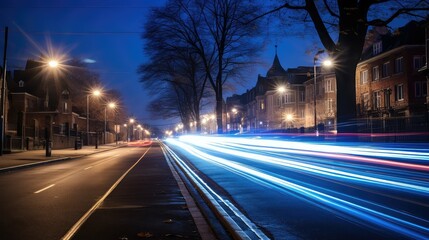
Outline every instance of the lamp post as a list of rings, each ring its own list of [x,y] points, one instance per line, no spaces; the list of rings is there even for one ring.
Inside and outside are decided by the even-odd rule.
[[[129,138],[131,142],[131,140],[132,140],[134,136],[134,131],[133,133],[134,129],[134,125],[135,119],[131,118],[130,117],[129,122],[131,126],[131,130]]]
[[[110,109],[114,109],[116,106],[117,105],[113,102],[108,103],[105,107],[104,116],[104,144],[106,144],[106,140],[107,128],[107,105]]]
[[[317,84],[316,86],[317,78],[317,72],[316,63],[320,54],[324,53],[324,50],[320,50],[315,54],[314,59],[313,65],[314,69],[314,85],[313,94],[314,112],[314,125],[316,136],[318,136],[319,135],[317,123],[317,115],[316,100],[316,96]]]
[[[276,90],[279,96],[278,101],[279,108],[280,112],[280,128],[284,127],[282,125],[282,123],[283,123],[281,110],[283,107],[283,99],[284,95],[283,95],[286,91],[286,87],[283,85],[279,85],[281,86],[278,86]],[[285,127],[286,129],[286,126]]]
[[[86,115],[87,119],[87,146],[89,146],[90,131],[89,127],[90,123],[89,118],[89,99],[90,95],[98,96],[102,94],[101,93],[100,90],[94,90],[89,94],[87,96],[87,117]],[[96,149],[97,147],[97,138],[96,140]]]

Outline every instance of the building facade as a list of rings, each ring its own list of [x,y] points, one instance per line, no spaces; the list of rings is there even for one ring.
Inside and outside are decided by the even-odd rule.
[[[428,75],[427,64],[428,25],[423,22],[417,22],[413,21],[392,33],[385,28],[375,28],[369,31],[362,56],[356,70],[356,87],[357,117],[359,124],[359,131],[369,133],[377,132],[422,131],[427,131],[429,119]],[[244,131],[254,132],[261,131],[290,130],[298,132],[314,132],[316,126],[322,132],[336,132],[336,108],[337,98],[336,79],[332,69],[325,67],[303,67],[284,69],[281,65],[276,52],[273,63],[265,77],[259,75],[255,87],[240,95],[236,95],[227,99],[226,104],[230,109],[240,109],[239,118],[230,118],[231,127],[241,123]],[[317,77],[315,82],[314,75],[315,70]]]
[[[427,79],[419,71],[425,64],[425,59],[424,32],[421,23],[412,22],[392,33],[381,34],[373,38],[373,44],[368,46],[367,50],[362,54],[362,60],[358,65],[356,71],[356,96],[358,117],[370,124],[361,129],[366,132],[393,132],[415,130],[419,130],[420,125],[423,129],[425,119],[427,120],[426,100],[428,93]]]

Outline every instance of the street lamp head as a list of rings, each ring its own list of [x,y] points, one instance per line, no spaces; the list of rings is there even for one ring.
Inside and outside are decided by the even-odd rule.
[[[283,93],[286,92],[286,87],[282,86],[279,86],[277,89],[277,90],[279,93]]]
[[[100,96],[101,95],[101,91],[99,90],[94,90],[93,93],[94,96]]]
[[[135,119],[131,118],[129,120],[130,123],[134,123],[135,121]]]
[[[108,104],[109,108],[113,109],[116,108],[116,103],[112,102],[111,102]]]
[[[332,60],[328,59],[327,59],[323,61],[323,66],[328,67],[334,66],[333,65],[333,64]]]
[[[57,68],[59,64],[57,60],[51,60],[48,62],[48,66],[51,68]]]

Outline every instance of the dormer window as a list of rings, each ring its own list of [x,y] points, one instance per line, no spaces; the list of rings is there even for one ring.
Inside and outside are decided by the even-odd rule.
[[[63,92],[62,90],[62,95],[63,99],[67,100],[69,97],[69,91],[68,90],[64,90]]]
[[[382,41],[380,41],[373,44],[373,55],[376,55],[382,52]]]
[[[21,79],[18,83],[20,88],[24,87],[24,81],[22,80]]]

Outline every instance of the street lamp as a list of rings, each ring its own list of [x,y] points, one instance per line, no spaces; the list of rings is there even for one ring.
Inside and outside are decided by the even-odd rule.
[[[110,102],[105,106],[104,111],[105,109],[104,114],[104,144],[106,144],[106,140],[107,128],[107,106],[111,109],[115,109],[116,105],[114,102]]]
[[[89,124],[89,99],[90,95],[96,96],[96,97],[101,95],[101,91],[97,89],[93,90],[90,94],[87,94],[87,100],[86,98],[87,102],[87,117],[86,115],[87,119],[87,145],[89,146],[90,131],[89,126],[90,122]],[[98,147],[97,144],[97,138],[96,141],[96,148]]]
[[[316,96],[317,84],[316,86],[317,80],[317,72],[316,63],[319,59],[319,55],[325,52],[323,51],[325,50],[320,50],[315,54],[314,59],[314,65],[313,63],[314,70],[313,68],[314,74],[314,88],[313,92],[314,110],[314,125],[316,136],[320,135],[319,134],[317,123],[317,115],[316,100]],[[322,64],[327,67],[331,67],[333,64],[333,62],[331,60],[327,59],[323,61]]]
[[[324,53],[324,50],[320,50],[315,54],[314,59],[313,65],[314,77],[314,84],[313,95],[314,113],[314,127],[316,135],[317,137],[319,133],[318,131],[317,122],[317,121],[316,99],[316,92],[317,88],[316,84],[317,76],[317,72],[316,63],[320,54]]]
[[[123,125],[126,130],[126,142],[128,142],[128,129],[127,124],[125,124]]]
[[[130,142],[132,140],[134,136],[134,131],[133,133],[134,129],[134,125],[135,119],[131,118],[130,117],[129,122],[131,126],[131,130],[129,138],[130,138]],[[128,130],[129,132],[129,129]]]

